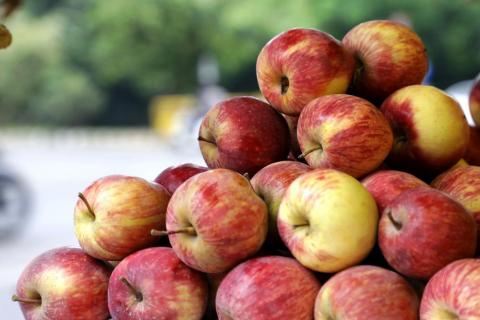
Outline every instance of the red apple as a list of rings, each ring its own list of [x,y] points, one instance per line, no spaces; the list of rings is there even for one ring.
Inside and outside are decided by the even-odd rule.
[[[164,170],[155,178],[154,182],[158,183],[164,186],[170,194],[173,194],[180,184],[181,184],[189,178],[197,174],[208,170],[208,168],[189,163],[180,165],[169,167]]]
[[[280,203],[289,185],[298,177],[304,173],[308,172],[312,169],[303,163],[291,161],[281,161],[267,166],[260,170],[251,180],[252,186],[257,194],[264,200],[268,207],[269,219],[269,223],[267,239],[271,245],[275,246],[282,243],[277,231],[277,219]]]
[[[435,274],[429,281],[422,297],[420,308],[420,319],[425,320],[433,320],[480,319],[480,259],[463,259],[451,263]]]
[[[433,187],[446,193],[461,204],[470,212],[477,222],[477,232],[480,232],[480,167],[476,166],[462,166],[451,169],[437,177],[431,184]],[[480,234],[478,234],[477,241],[480,241]],[[480,244],[479,242],[476,249],[480,249]]]
[[[390,265],[399,272],[408,277],[423,279],[427,279],[450,262],[464,258],[473,257],[475,252],[477,231],[475,220],[460,204],[443,193],[432,188],[426,187],[420,187],[402,192],[384,211],[379,223],[378,238],[379,244],[383,254]]]
[[[406,86],[421,83],[428,69],[428,59],[425,47],[418,35],[404,24],[388,20],[374,20],[359,24],[352,29],[343,37],[342,44],[357,58],[357,67],[352,84],[354,94],[365,98],[373,102],[380,102],[396,90]]]
[[[480,166],[480,129],[474,128],[476,127],[470,127],[470,137],[469,142],[466,153],[465,154],[463,158],[467,163],[473,165]]]
[[[352,55],[347,52],[339,41],[330,35],[319,30],[298,28],[286,31],[271,39],[262,49],[258,57],[256,66],[257,78],[261,92],[274,108],[285,114],[298,116],[305,105],[314,99],[320,96],[339,93],[345,93],[350,83],[355,65]]]
[[[479,74],[474,81],[474,82],[469,95],[469,108],[473,119],[477,127],[480,127],[480,74]]]
[[[198,140],[203,157],[210,168],[227,168],[238,172],[242,174],[247,173],[252,176],[263,167],[271,163],[287,159],[290,143],[288,126],[285,119],[268,104],[253,97],[236,97],[220,102],[208,111],[201,124]]]
[[[88,254],[96,258],[107,260],[120,260],[131,253],[143,248],[154,245],[158,239],[150,234],[151,228],[165,229],[166,210],[170,195],[164,187],[156,183],[151,183],[141,178],[117,175],[102,177],[90,185],[84,192],[79,194],[80,198],[77,202],[74,214],[75,232],[81,247]]]
[[[318,98],[308,104],[302,112],[299,118],[297,133],[303,156],[312,168],[333,168],[349,174],[355,177],[359,177],[368,173],[380,166],[390,151],[393,140],[392,130],[381,112],[373,105],[364,99],[348,95],[338,94]]]
[[[143,249],[123,259],[113,271],[108,287],[108,305],[113,319],[119,320],[136,319],[201,319],[206,309],[208,291],[206,279],[201,273],[191,269],[179,260],[171,248],[161,247]]]
[[[384,209],[391,204],[396,197],[405,191],[418,187],[423,186],[427,187],[428,186],[425,182],[410,174],[405,172],[393,170],[380,170],[368,176],[362,180],[363,186],[371,193],[375,200],[381,216]]]
[[[467,148],[469,140],[469,128],[463,112],[458,102],[441,90],[431,86],[413,85],[401,89],[389,96],[382,105],[381,109],[393,129],[395,140],[392,151],[387,160],[394,168],[400,168],[418,175],[426,176],[435,175],[451,167],[462,158]]]
[[[107,291],[110,272],[108,267],[103,263],[87,255],[77,248],[62,247],[50,250],[36,257],[24,270],[18,280],[16,292],[12,299],[19,302],[25,319],[31,320],[42,319],[106,319],[110,317],[107,302]]]
[[[407,281],[395,272],[374,266],[363,265],[352,267],[336,274],[323,285],[316,298],[315,307],[315,319],[352,319],[361,320],[384,319],[391,319],[414,320],[418,319],[419,300],[414,290]]]
[[[216,307],[219,320],[227,320],[231,319],[240,320],[261,320],[290,319],[301,320],[313,319],[314,302],[320,286],[314,275],[295,260],[290,258],[275,256],[266,256],[247,261],[239,265],[227,274],[218,288],[216,300]]]
[[[266,237],[268,222],[268,210],[266,204],[255,193],[248,180],[243,176],[233,171],[226,169],[213,169],[193,176],[177,189],[171,199],[167,209],[166,227],[170,242],[175,252],[182,261],[192,268],[208,273],[215,273],[227,271],[239,262],[256,253],[262,245]]]

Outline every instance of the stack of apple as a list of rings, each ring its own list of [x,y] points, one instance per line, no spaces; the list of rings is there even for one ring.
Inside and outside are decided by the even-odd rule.
[[[256,320],[263,319],[480,319],[480,260],[476,258],[477,224],[480,220],[480,168],[461,160],[470,150],[468,125],[458,103],[436,87],[420,85],[428,66],[426,50],[420,38],[406,26],[394,22],[377,20],[360,24],[347,33],[341,42],[326,33],[312,29],[292,29],[278,35],[263,47],[257,61],[257,75],[260,89],[268,103],[252,97],[235,97],[213,106],[203,119],[198,138],[201,152],[209,168],[188,164],[167,168],[152,183],[138,177],[108,176],[97,180],[80,194],[74,213],[75,231],[82,249],[60,248],[49,251],[33,260],[20,277],[14,301],[18,301],[27,319],[212,319]],[[472,106],[480,110],[478,88],[472,96]]]

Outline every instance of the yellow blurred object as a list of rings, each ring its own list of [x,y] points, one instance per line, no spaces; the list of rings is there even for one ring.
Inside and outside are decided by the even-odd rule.
[[[467,161],[466,160],[462,158],[463,159],[460,159],[457,163],[453,165],[450,169],[453,169],[459,167],[465,167],[469,165]]]
[[[170,138],[183,130],[186,124],[184,121],[187,115],[192,113],[195,106],[196,98],[192,95],[164,95],[153,98],[150,106],[150,118],[153,129],[161,136],[166,138]]]
[[[12,42],[12,36],[10,32],[7,28],[6,26],[0,24],[0,49],[4,49],[8,47],[9,47]]]

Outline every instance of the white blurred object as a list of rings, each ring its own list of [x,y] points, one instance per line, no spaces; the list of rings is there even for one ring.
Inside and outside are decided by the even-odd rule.
[[[452,85],[445,89],[445,91],[459,102],[465,115],[469,125],[473,126],[475,124],[471,115],[469,108],[469,97],[471,89],[473,85],[473,79],[469,80],[466,80],[458,82]]]

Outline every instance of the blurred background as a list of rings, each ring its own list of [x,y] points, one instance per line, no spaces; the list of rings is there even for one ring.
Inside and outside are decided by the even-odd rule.
[[[3,9],[15,9],[8,17],[0,20],[13,34],[13,44],[0,52],[0,307],[4,319],[22,319],[18,306],[9,300],[19,274],[30,260],[47,249],[66,245],[77,246],[73,231],[73,211],[77,194],[95,179],[110,174],[126,174],[152,179],[167,166],[188,162],[204,164],[196,143],[196,131],[201,117],[215,102],[232,94],[258,94],[255,67],[256,58],[263,45],[277,33],[293,27],[313,27],[332,34],[339,39],[356,24],[371,19],[397,19],[409,24],[420,36],[426,45],[432,68],[426,81],[442,89],[448,89],[465,106],[472,79],[480,72],[480,0],[410,0],[396,1],[380,0],[358,1],[330,0],[303,0],[284,2],[265,0],[224,1],[220,0],[115,0],[109,1],[79,0],[15,0],[3,2]]]

